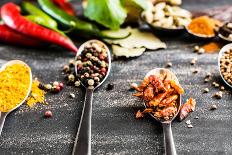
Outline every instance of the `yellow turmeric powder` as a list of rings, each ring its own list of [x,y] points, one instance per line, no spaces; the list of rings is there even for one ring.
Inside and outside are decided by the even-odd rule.
[[[215,28],[215,24],[214,20],[206,16],[200,16],[202,17],[198,17],[192,20],[188,26],[188,30],[192,33],[200,35],[214,36],[215,35],[214,28]]]
[[[38,80],[34,80],[32,84],[31,93],[31,94],[26,101],[26,102],[29,107],[33,107],[36,103],[40,103],[47,104],[45,101],[45,91],[39,88],[39,86],[40,82]]]
[[[16,107],[24,100],[28,93],[28,90],[30,86],[30,68],[27,66],[23,64],[14,64],[12,65],[6,66],[6,68],[2,71],[0,73],[0,111],[3,112],[7,112],[15,108]]]

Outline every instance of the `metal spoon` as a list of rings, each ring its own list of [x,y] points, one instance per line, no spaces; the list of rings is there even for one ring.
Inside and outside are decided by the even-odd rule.
[[[107,46],[102,42],[98,40],[89,40],[81,45],[78,50],[77,55],[81,55],[83,50],[86,45],[93,42],[101,45],[104,46],[107,51],[108,59],[108,70],[106,75],[102,81],[101,83],[94,87],[86,87],[82,82],[82,85],[86,88],[86,92],[84,104],[83,108],[80,122],[74,145],[72,153],[72,155],[91,155],[91,123],[92,109],[92,105],[93,93],[95,89],[102,85],[107,78],[110,72],[111,66],[111,59],[110,52]],[[77,75],[77,68],[75,65],[75,71]]]
[[[6,67],[9,66],[16,64],[20,64],[25,65],[29,68],[30,78],[30,83],[28,89],[27,95],[24,98],[21,103],[20,103],[15,107],[8,112],[1,112],[0,119],[0,136],[4,125],[4,124],[6,116],[11,112],[16,109],[23,104],[28,97],[30,93],[32,84],[32,75],[30,67],[25,63],[23,61],[17,60],[13,60],[11,61],[10,61],[6,63],[0,68],[0,72],[4,70],[5,70]]]
[[[226,84],[231,88],[232,88],[232,84],[231,86],[224,78],[221,72],[220,67],[220,60],[223,55],[224,55],[224,51],[225,52],[232,49],[232,43],[225,45],[220,51],[218,57],[218,67],[220,74],[221,77]]]
[[[172,133],[171,126],[172,121],[173,121],[179,112],[181,105],[181,95],[179,95],[178,102],[178,108],[177,112],[170,120],[166,120],[155,117],[151,112],[150,114],[154,119],[162,124],[164,135],[165,151],[165,155],[176,155],[176,151],[175,147]],[[155,75],[159,76],[165,73],[167,73],[167,75],[166,79],[168,80],[168,79],[176,81],[178,84],[179,82],[177,78],[174,73],[167,69],[163,68],[157,68],[150,71],[146,74],[145,78],[149,77],[151,75]],[[146,105],[144,101],[144,105],[146,108]]]

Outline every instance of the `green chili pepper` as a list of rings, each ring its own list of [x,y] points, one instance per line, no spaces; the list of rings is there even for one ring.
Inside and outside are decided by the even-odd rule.
[[[64,26],[69,28],[73,28],[73,32],[77,32],[76,33],[81,35],[84,37],[92,37],[92,36],[101,38],[120,39],[128,37],[130,34],[127,35],[122,37],[108,36],[102,33],[101,31],[96,25],[89,22],[78,19],[75,17],[68,14],[64,11],[53,4],[51,0],[38,0],[38,2],[43,11],[44,11],[49,15],[55,19]]]
[[[41,10],[32,4],[28,2],[23,2],[22,5],[23,10],[24,10],[31,15],[26,16],[26,18],[33,22],[48,28],[53,30],[61,34],[66,35],[56,27],[58,27],[58,26],[57,22],[54,20]]]

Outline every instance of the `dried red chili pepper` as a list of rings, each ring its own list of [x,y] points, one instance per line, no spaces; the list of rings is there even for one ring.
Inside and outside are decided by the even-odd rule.
[[[174,82],[173,81],[173,85],[171,85],[170,80],[167,80],[168,75],[166,74],[162,74],[161,79],[159,76],[155,75],[150,75],[149,77],[145,78],[143,82],[139,86],[135,85],[134,87],[138,92],[132,95],[142,98],[142,100],[143,98],[146,105],[146,109],[141,113],[152,113],[158,118],[167,120],[173,117],[177,112],[177,108],[178,104],[177,104],[179,96],[180,96],[179,92],[183,92],[183,91],[180,85]]]
[[[148,87],[144,90],[143,97],[144,100],[152,100],[154,97],[154,92],[153,87],[150,86]]]
[[[161,107],[168,106],[166,105],[170,104],[178,99],[178,95],[172,95],[168,97],[163,100],[159,105]]]
[[[155,90],[154,92],[158,93],[160,91],[166,91],[166,88],[165,88],[162,80],[158,77],[154,75],[150,75],[152,76],[148,76],[150,77],[148,78],[150,83],[154,86]]]
[[[67,0],[52,0],[54,4],[55,4],[63,10],[68,14],[74,16],[75,16],[75,11],[71,3]]]
[[[30,21],[24,17],[20,15],[20,8],[15,4],[11,2],[9,2],[2,6],[1,11],[1,16],[5,24],[11,28],[21,33],[33,38],[52,43],[59,45],[68,49],[75,53],[77,52],[77,48],[70,39],[60,34],[49,29],[45,28]]]
[[[40,41],[33,39],[15,31],[5,25],[1,24],[0,27],[0,41],[2,41],[2,42],[11,44],[15,45],[26,46],[30,46],[34,47],[34,46],[38,47],[36,46],[40,46],[43,44]]]
[[[196,100],[192,98],[189,98],[186,102],[186,103],[181,106],[180,111],[178,115],[179,116],[179,120],[182,121],[186,118],[187,118],[191,111],[192,113],[195,109],[196,104]]]
[[[173,80],[170,80],[170,83],[173,88],[180,94],[183,94],[184,93],[184,89]]]
[[[163,110],[155,112],[154,116],[158,117],[159,118],[165,118],[163,119],[167,120],[171,117],[175,115],[174,114],[177,112],[177,108],[175,107],[166,107],[168,108],[164,108]]]

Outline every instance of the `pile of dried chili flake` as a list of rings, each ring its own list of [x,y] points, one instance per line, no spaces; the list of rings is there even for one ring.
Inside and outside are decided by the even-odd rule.
[[[143,82],[138,86],[134,86],[134,89],[138,91],[138,92],[132,95],[139,97],[143,99],[146,105],[146,108],[142,113],[151,113],[156,117],[160,119],[168,120],[172,118],[178,111],[178,100],[180,96],[180,94],[184,94],[184,89],[176,82],[173,80],[165,78],[168,76],[161,76],[151,75],[147,78],[145,78]],[[143,115],[141,115],[137,114],[138,117]],[[138,113],[140,113],[141,114],[140,110]]]

